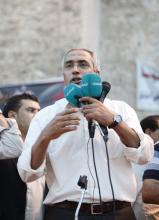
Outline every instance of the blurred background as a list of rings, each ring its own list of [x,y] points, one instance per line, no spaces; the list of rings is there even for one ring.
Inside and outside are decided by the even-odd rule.
[[[7,96],[18,91],[34,90],[37,96],[41,96],[42,107],[49,104],[57,99],[62,97],[63,84],[61,66],[61,62],[63,55],[68,49],[76,47],[82,47],[96,51],[100,59],[102,79],[111,83],[112,87],[109,94],[109,98],[125,101],[136,109],[139,119],[150,114],[158,113],[159,105],[159,0],[0,0],[0,100],[0,104],[4,103]],[[46,101],[46,97],[50,97],[49,101]]]

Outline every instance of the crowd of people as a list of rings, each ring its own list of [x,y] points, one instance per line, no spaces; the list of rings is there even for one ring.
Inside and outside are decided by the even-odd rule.
[[[152,115],[145,118],[140,122],[134,109],[126,103],[122,101],[112,100],[106,97],[102,103],[100,99],[92,97],[79,97],[79,103],[85,103],[79,106],[74,106],[65,98],[58,100],[53,104],[40,110],[40,105],[36,96],[28,93],[17,94],[10,97],[0,113],[0,173],[1,177],[0,186],[0,220],[74,220],[126,220],[159,219],[159,123],[159,115]],[[63,69],[64,83],[66,88],[71,82],[79,87],[84,74],[88,73],[100,75],[99,63],[94,53],[86,49],[71,49],[64,55],[63,64]],[[94,138],[90,136],[90,127],[94,129]],[[142,167],[142,171],[135,175],[136,171],[140,171],[139,167]]]

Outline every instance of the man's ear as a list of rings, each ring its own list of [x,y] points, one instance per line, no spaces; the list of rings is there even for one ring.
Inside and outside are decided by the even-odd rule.
[[[16,119],[16,114],[17,116],[16,112],[11,110],[11,111],[8,112],[8,118],[12,118]]]
[[[96,67],[94,67],[94,72],[100,75],[100,72],[98,68]]]
[[[151,136],[151,132],[152,132],[150,128],[147,128],[145,131],[145,133],[149,135],[150,136]]]

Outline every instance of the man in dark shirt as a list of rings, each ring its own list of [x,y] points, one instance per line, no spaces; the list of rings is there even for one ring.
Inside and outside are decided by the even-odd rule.
[[[159,115],[152,115],[145,118],[141,121],[141,125],[144,132],[150,136],[154,141],[154,156],[152,160],[146,167],[143,177],[143,183],[142,194],[144,205],[145,214],[147,215],[147,219],[151,220],[154,219],[159,219]]]

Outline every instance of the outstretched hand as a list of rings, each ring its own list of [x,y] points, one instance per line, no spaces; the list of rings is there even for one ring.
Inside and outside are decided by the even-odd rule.
[[[77,129],[77,127],[79,124],[80,118],[75,113],[79,111],[77,108],[69,108],[58,114],[57,114],[45,128],[42,133],[44,134],[46,138],[50,140],[58,138],[58,137],[67,132],[69,132]]]

